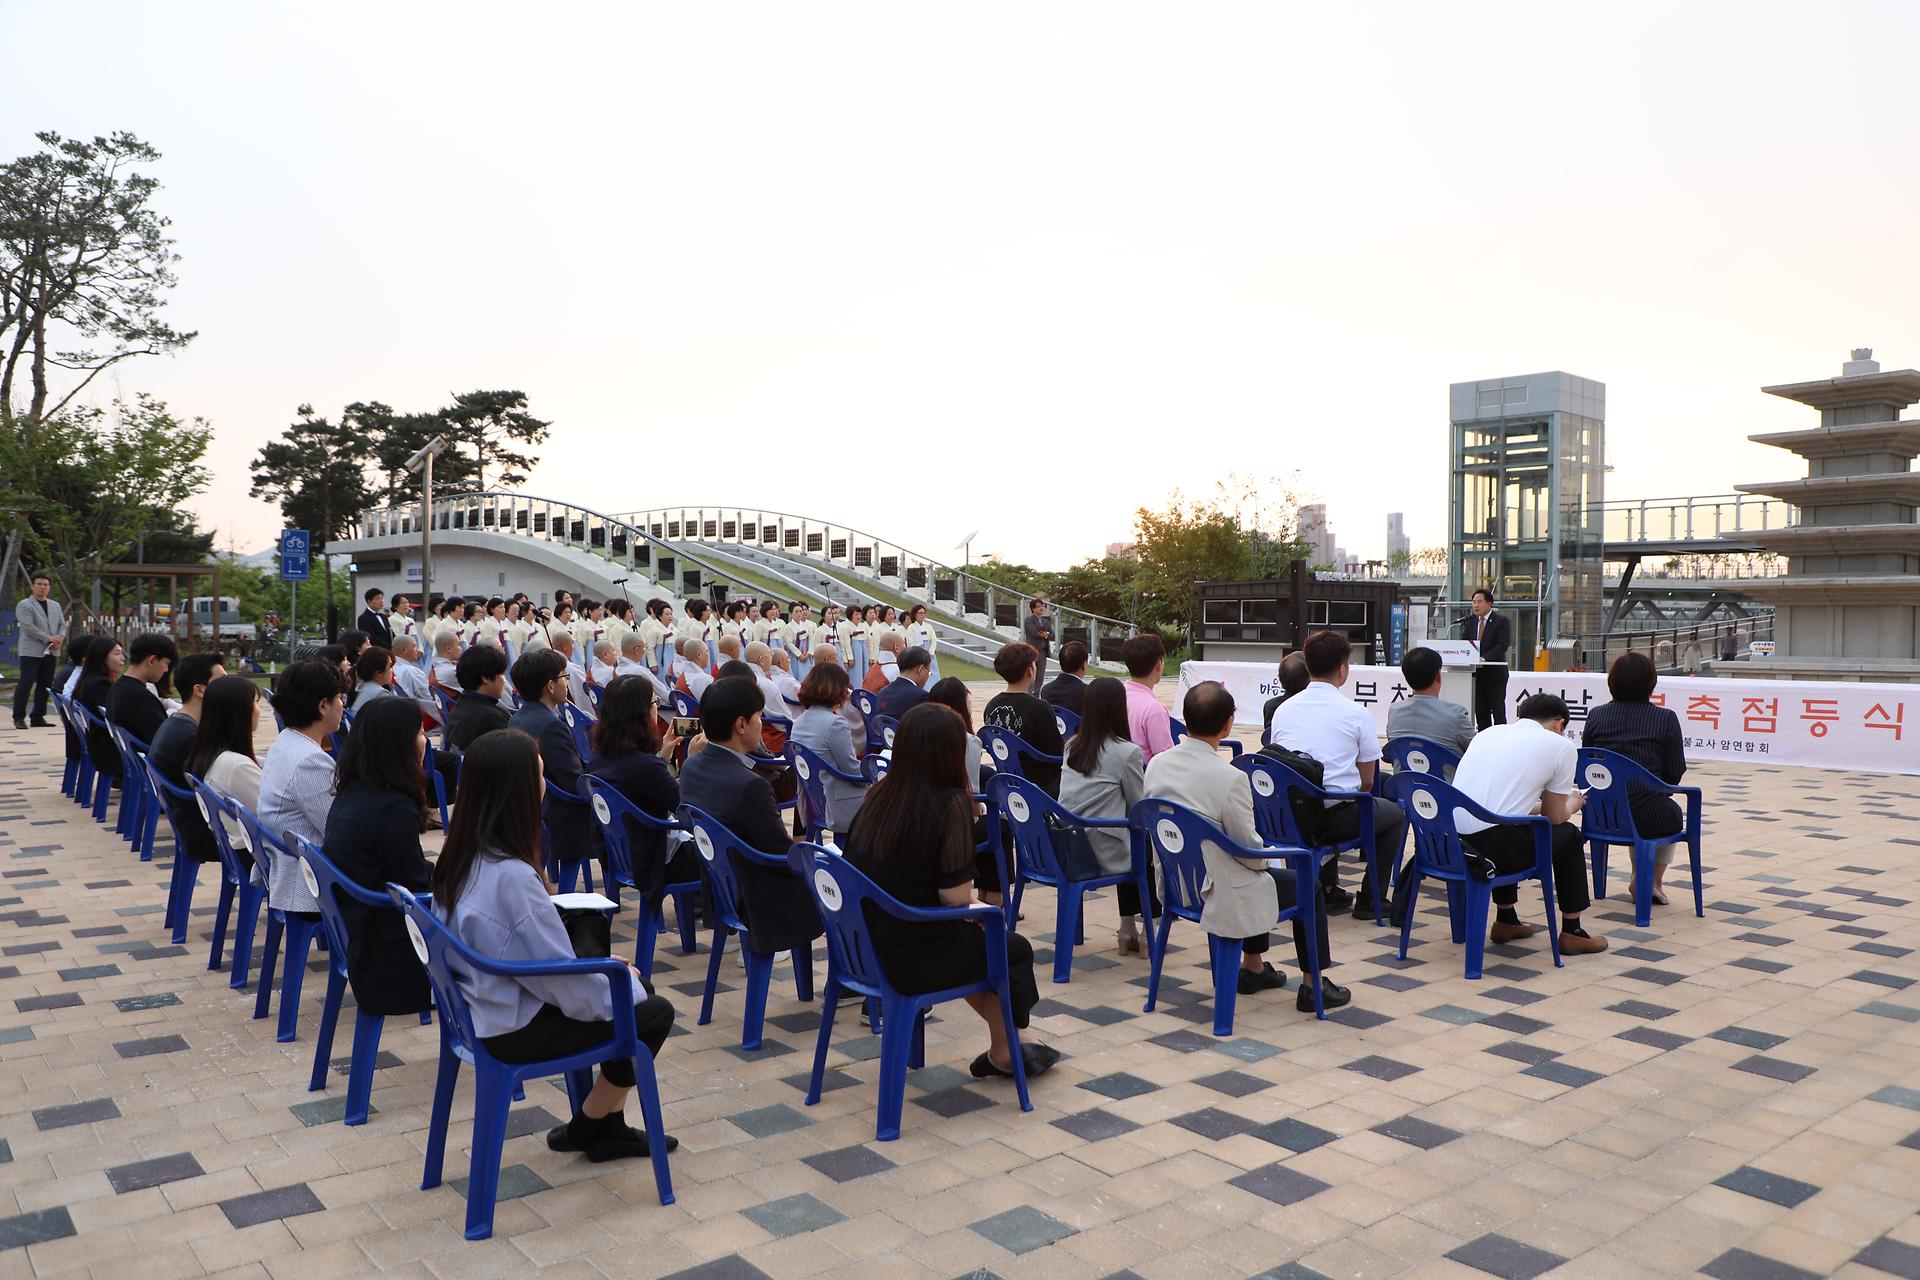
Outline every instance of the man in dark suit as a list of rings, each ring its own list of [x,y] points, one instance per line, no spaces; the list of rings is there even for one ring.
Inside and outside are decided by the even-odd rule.
[[[753,678],[722,677],[709,686],[701,701],[701,722],[705,743],[689,755],[679,778],[681,802],[704,812],[757,851],[783,857],[793,840],[778,810],[771,783],[748,760],[761,749],[765,698]],[[746,865],[744,858],[735,863],[743,899],[739,904],[753,950],[765,954],[804,948],[824,931],[809,890],[787,869]]]
[[[120,679],[113,682],[106,705],[106,718],[144,744],[149,745],[167,717],[167,711],[152,687],[164,680],[179,657],[177,647],[170,637],[162,633],[148,632],[135,637],[127,651],[127,662]]]
[[[1067,710],[1078,716],[1083,715],[1083,704],[1087,682],[1084,675],[1088,657],[1088,646],[1078,641],[1070,641],[1063,646],[1059,655],[1061,673],[1038,690],[1039,694],[1049,705]]]
[[[549,788],[556,787],[581,797],[583,765],[571,732],[557,710],[568,699],[568,668],[564,658],[550,647],[525,653],[512,665],[512,681],[522,700],[522,708],[510,717],[507,727],[527,733],[539,746]],[[562,860],[596,855],[598,848],[597,824],[585,804],[570,804],[549,794],[543,808],[552,850]]]
[[[874,695],[878,714],[898,719],[914,706],[926,700],[925,686],[931,673],[931,654],[924,647],[914,646],[905,650],[898,659],[899,675]]]
[[[1510,619],[1494,610],[1490,592],[1483,588],[1474,590],[1472,601],[1473,614],[1465,622],[1465,638],[1476,643],[1481,659],[1486,662],[1507,663],[1512,641],[1512,627]],[[1505,724],[1507,720],[1505,705],[1509,666],[1482,668],[1475,673],[1474,693],[1476,729],[1483,730],[1496,723]]]
[[[508,665],[503,651],[491,645],[475,644],[462,654],[456,665],[456,677],[463,693],[449,711],[445,736],[447,748],[463,753],[476,738],[488,732],[508,727],[511,722],[510,714],[501,702],[506,690]]]
[[[385,600],[384,594],[379,588],[371,588],[364,594],[366,608],[359,617],[358,629],[367,635],[372,645],[391,650],[394,641],[390,625],[384,610]]]

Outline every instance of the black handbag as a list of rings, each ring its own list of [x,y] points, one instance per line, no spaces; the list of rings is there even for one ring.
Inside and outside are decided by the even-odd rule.
[[[1064,874],[1071,880],[1083,880],[1095,878],[1103,874],[1087,829],[1079,825],[1067,823],[1054,815],[1048,815],[1046,819],[1056,857]]]
[[[556,907],[577,958],[607,958],[611,956],[611,919],[604,910],[587,907]]]
[[[1325,807],[1318,799],[1297,791],[1289,790],[1288,804],[1304,842],[1310,847],[1318,848],[1330,844]],[[1273,743],[1260,748],[1259,753],[1287,766],[1314,786],[1324,788],[1325,771],[1322,762],[1307,754]]]

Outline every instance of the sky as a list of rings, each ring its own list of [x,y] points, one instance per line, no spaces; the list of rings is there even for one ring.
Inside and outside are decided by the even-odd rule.
[[[278,513],[246,496],[248,460],[308,402],[329,416],[356,399],[426,410],[471,387],[518,387],[556,428],[525,491],[612,512],[667,505],[763,507],[843,522],[941,559],[975,528],[974,552],[1060,568],[1130,536],[1133,510],[1240,475],[1327,505],[1336,540],[1363,557],[1384,554],[1386,513],[1403,510],[1415,547],[1445,543],[1449,382],[1562,368],[1608,385],[1609,498],[1706,493],[1802,473],[1801,460],[1744,437],[1813,424],[1813,410],[1759,393],[1760,385],[1837,375],[1850,347],[1871,346],[1888,369],[1920,365],[1920,174],[1912,65],[1920,8],[1912,3],[1304,4],[959,2],[495,5],[0,2],[0,46],[16,51],[0,84],[0,157],[31,151],[34,131],[137,133],[164,153],[154,170],[182,259],[168,319],[202,336],[180,356],[130,363],[95,384],[99,401],[147,390],[216,427],[200,520],[243,553],[271,544]]]

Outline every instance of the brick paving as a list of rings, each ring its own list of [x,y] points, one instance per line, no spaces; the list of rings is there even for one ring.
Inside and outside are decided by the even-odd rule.
[[[765,1048],[741,1055],[737,967],[708,1027],[693,1027],[706,960],[664,941],[659,980],[681,1017],[660,1065],[678,1203],[660,1207],[645,1162],[597,1166],[546,1151],[539,1133],[567,1110],[564,1095],[536,1082],[513,1114],[494,1241],[462,1239],[471,1073],[455,1107],[445,1187],[418,1191],[438,1032],[389,1019],[366,1126],[339,1123],[344,1074],[307,1091],[322,978],[309,974],[296,1042],[276,1044],[273,1020],[252,1020],[253,996],[206,967],[214,875],[205,870],[188,945],[172,948],[159,927],[170,849],[145,865],[59,793],[57,733],[0,736],[0,1276],[403,1275],[1024,1277],[1675,1277],[1920,1276],[1920,1146],[1919,779],[1757,767],[1697,766],[1709,802],[1707,918],[1674,904],[1635,930],[1615,855],[1615,896],[1589,915],[1615,949],[1553,969],[1541,943],[1489,948],[1487,978],[1468,983],[1436,898],[1425,903],[1407,962],[1394,960],[1387,931],[1341,916],[1334,925],[1335,974],[1356,1001],[1324,1024],[1294,1012],[1292,991],[1242,1000],[1233,1038],[1214,1039],[1204,951],[1193,929],[1178,928],[1159,1010],[1142,1015],[1146,960],[1113,952],[1110,898],[1096,900],[1070,985],[1050,983],[1051,896],[1029,893],[1023,930],[1037,941],[1044,1000],[1031,1032],[1067,1054],[1021,1114],[1009,1087],[970,1081],[964,1069],[984,1039],[976,1018],[954,1005],[928,1030],[927,1067],[911,1077],[901,1140],[873,1142],[877,1041],[843,1015],[821,1104],[802,1105],[816,1016],[777,972]]]

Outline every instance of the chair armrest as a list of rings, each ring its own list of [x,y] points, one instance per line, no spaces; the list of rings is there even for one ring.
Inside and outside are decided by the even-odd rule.
[[[1126,819],[1105,819],[1083,818],[1077,816],[1071,825],[1087,828],[1130,828],[1132,824]]]
[[[962,907],[938,908],[915,908],[879,903],[884,911],[898,920],[909,922],[934,922],[950,920],[974,920],[987,925],[991,929],[996,924],[1004,929],[1005,917],[1001,909],[985,903],[975,903]]]

